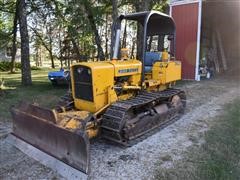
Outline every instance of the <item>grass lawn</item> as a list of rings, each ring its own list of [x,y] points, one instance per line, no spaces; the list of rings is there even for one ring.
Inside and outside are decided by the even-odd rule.
[[[224,109],[224,114],[218,116],[215,122],[210,130],[204,135],[205,143],[199,147],[191,147],[187,153],[185,158],[175,165],[174,168],[160,171],[158,171],[156,175],[157,179],[182,179],[217,180],[240,180],[240,99],[236,99],[233,103],[226,105]]]
[[[33,85],[27,87],[21,86],[21,73],[17,72],[13,74],[9,74],[8,72],[0,72],[0,79],[4,78],[4,86],[3,90],[4,92],[0,97],[0,120],[10,120],[11,118],[10,112],[9,110],[12,105],[16,105],[19,101],[24,101],[35,102],[42,106],[50,108],[54,106],[58,100],[58,98],[66,93],[68,87],[63,86],[55,87],[50,83],[47,76],[49,71],[52,71],[52,69],[43,69],[39,70],[32,70],[32,75]]]
[[[198,176],[202,179],[206,179],[231,180],[240,179],[240,98],[232,104],[226,106],[225,109],[226,113],[223,116],[219,117],[220,121],[206,134],[206,143],[202,147],[202,155],[203,155],[202,159],[203,163],[200,163],[198,167]]]

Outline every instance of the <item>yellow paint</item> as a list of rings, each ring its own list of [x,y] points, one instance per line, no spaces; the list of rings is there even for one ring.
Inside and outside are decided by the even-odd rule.
[[[156,86],[160,85],[160,80],[149,79],[151,80],[146,80],[145,83],[147,86],[148,87]]]
[[[88,136],[90,139],[96,137],[97,137],[97,136],[99,132],[99,128],[95,127],[97,128],[90,128],[86,130],[86,132]]]
[[[122,48],[121,51],[121,59],[123,60],[127,60],[129,57],[129,49],[127,48]]]
[[[149,91],[162,90],[170,86],[174,82],[181,79],[181,61],[176,61],[158,62],[154,63],[151,73],[146,74],[146,79],[141,86],[141,81],[142,63],[139,61],[134,59],[132,60],[125,60],[93,62],[84,62],[73,65],[71,69],[76,65],[86,66],[91,69],[92,81],[93,101],[87,101],[83,99],[76,98],[74,93],[75,91],[73,71],[71,71],[71,76],[74,102],[76,109],[87,111],[99,115],[104,110],[111,104],[119,100],[131,98],[138,91],[143,87]],[[128,78],[121,84],[122,90],[122,94],[117,95],[114,89],[115,83],[119,83],[116,78],[120,78],[123,76]],[[81,89],[78,90],[81,91]]]
[[[132,60],[124,61],[118,60],[120,61],[113,61],[91,62],[86,62],[75,64],[76,65],[80,65],[88,67],[91,69],[92,78],[93,96],[93,102],[88,101],[81,99],[75,98],[75,91],[74,82],[73,69],[71,72],[72,90],[74,101],[75,107],[80,110],[88,111],[94,113],[98,112],[102,110],[109,104],[116,102],[118,98],[114,89],[114,77],[131,76],[128,83],[125,87],[125,89],[140,89],[139,84],[140,86],[141,72],[141,62],[137,60]],[[73,65],[71,69],[75,66]]]
[[[81,128],[81,124],[80,121],[84,121],[89,115],[89,112],[85,111],[66,111],[68,112],[59,113],[57,114],[57,118],[58,122],[57,122],[59,126],[73,130],[78,129],[76,128]]]
[[[82,121],[86,121],[86,119],[90,114],[89,112],[85,111],[66,111],[68,112],[59,113],[58,116],[58,125],[64,128],[67,128],[68,130],[75,131],[80,129],[81,130],[85,129],[87,134],[89,138],[93,138],[97,136],[99,132],[99,125],[97,125],[95,121],[87,122],[86,127],[82,127]]]
[[[111,62],[114,67],[114,76],[117,77],[123,76],[136,75],[141,75],[142,69],[142,63],[140,61],[136,60],[132,60],[124,61],[120,60],[118,61],[111,61]]]
[[[100,109],[93,114],[96,116],[98,115],[107,108],[111,103],[111,93],[110,95],[111,91],[111,86],[109,86],[107,90],[107,104],[105,105]]]
[[[86,127],[84,127],[89,138],[92,138],[97,136],[99,132],[99,123],[97,119],[99,117],[101,117],[102,112],[107,108],[114,102],[122,100],[126,100],[136,95],[139,90],[144,89],[150,91],[161,91],[167,88],[172,86],[176,81],[181,79],[181,61],[169,61],[155,62],[152,69],[152,72],[145,74],[145,81],[141,84],[142,63],[137,60],[116,60],[112,61],[90,62],[83,62],[73,65],[71,68],[72,93],[73,95],[75,108],[80,111],[68,111],[58,114],[58,125],[69,129],[73,131],[77,129],[81,128],[81,121],[86,119],[92,112],[96,118],[96,121],[92,121],[87,123]],[[92,81],[93,101],[88,101],[81,99],[75,97],[75,82],[73,74],[73,66],[78,65],[89,67],[91,71]],[[118,97],[114,89],[115,84],[118,83],[118,87],[121,87],[122,89]],[[120,78],[124,78],[118,82]],[[78,91],[82,91],[79,88]]]
[[[124,85],[123,88],[123,90],[140,90],[142,88],[139,86],[134,86]]]
[[[94,113],[96,112],[103,107],[108,103],[108,88],[110,87],[109,93],[110,95],[110,101],[111,103],[116,101],[117,97],[115,92],[113,88],[114,84],[114,66],[109,62],[111,61],[105,61],[101,62],[87,62],[77,64],[80,65],[86,66],[90,68],[92,73],[92,77],[93,97],[93,102],[88,101],[81,99],[76,98],[74,93],[75,91],[74,86],[72,87],[73,89],[74,104],[77,109],[84,110]],[[73,73],[71,77],[72,81],[72,85],[74,82]],[[81,91],[81,89],[78,90]]]
[[[169,83],[174,82],[181,79],[181,62],[179,61],[170,61],[166,62],[157,62],[153,65],[152,72],[152,79],[156,80],[160,80],[160,84],[165,84]]]
[[[167,51],[165,49],[162,53],[162,61],[168,61],[169,55]]]
[[[81,124],[78,120],[74,119],[70,119],[65,126],[65,128],[72,129],[76,129],[81,127]]]
[[[137,73],[137,74],[132,75],[129,80],[129,83],[132,85],[137,86],[141,86],[140,81],[141,83],[141,74]]]

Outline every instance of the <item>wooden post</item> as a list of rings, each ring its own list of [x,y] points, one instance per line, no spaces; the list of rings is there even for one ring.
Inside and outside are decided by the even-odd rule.
[[[220,72],[220,68],[218,59],[217,54],[217,48],[216,39],[216,35],[217,34],[213,33],[212,42],[213,40],[212,44],[213,42],[213,53],[212,51],[213,54],[212,55],[216,70],[217,74],[218,73]]]
[[[217,40],[217,42],[219,46],[220,54],[223,66],[224,71],[228,70],[227,69],[227,64],[225,54],[222,43],[222,40],[220,34],[218,30],[216,30]]]

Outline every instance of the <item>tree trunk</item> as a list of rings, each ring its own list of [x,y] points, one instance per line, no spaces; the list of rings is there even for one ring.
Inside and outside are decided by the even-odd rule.
[[[52,49],[52,45],[53,47],[52,42],[52,27],[49,27],[49,53],[51,61],[51,65],[53,69],[55,68],[54,59]]]
[[[41,42],[41,43],[45,48],[48,52],[51,60],[51,66],[54,70],[55,67],[53,54],[52,49],[52,30],[50,26],[50,29],[46,29],[46,30],[49,35],[49,45],[45,42],[41,34],[35,29],[30,27],[31,29],[39,39]]]
[[[53,51],[49,51],[49,55],[51,60],[51,67],[54,69],[55,68],[54,59],[52,52]]]
[[[39,67],[40,63],[39,65],[39,48],[37,47],[35,58],[35,61],[36,67]]]
[[[77,56],[78,61],[80,62],[81,60],[81,56],[79,47],[76,42],[74,38],[71,37],[71,41],[73,45],[73,48]]]
[[[19,23],[20,27],[21,45],[21,66],[22,74],[22,85],[28,86],[26,85],[32,85],[31,70],[29,54],[29,39],[27,25],[27,18],[26,5],[25,0],[19,0]]]
[[[97,29],[93,14],[92,10],[88,1],[84,1],[84,6],[86,14],[93,32],[94,32],[95,38],[95,42],[97,46],[98,54],[99,59],[101,60],[105,60],[105,58],[102,46],[101,45],[101,39],[99,35],[99,33]]]
[[[19,9],[18,11],[19,5],[19,0],[17,0],[16,3],[15,13],[14,18],[13,27],[13,29],[12,33],[13,31],[12,47],[12,52],[11,63],[11,67],[10,71],[12,74],[15,70],[15,60],[17,48],[16,45],[17,28],[18,16],[19,12],[18,14]]]
[[[39,49],[40,47],[40,52],[39,55],[40,53],[39,58],[39,66],[42,66],[42,46],[40,45]]]
[[[59,50],[60,56],[59,57],[61,65],[61,68],[63,68],[63,61],[62,63],[63,60],[62,47],[61,34],[59,30],[58,37],[59,44],[59,48],[60,52]]]
[[[68,36],[69,36],[72,43],[74,52],[77,56],[78,61],[81,61],[81,55],[79,47],[75,39],[77,39],[76,36],[77,36],[77,32],[76,29],[74,29],[71,25],[69,26],[68,27]]]

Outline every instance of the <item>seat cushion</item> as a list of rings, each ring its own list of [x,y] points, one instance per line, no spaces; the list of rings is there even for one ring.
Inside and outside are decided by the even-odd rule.
[[[146,52],[144,64],[145,65],[144,69],[145,73],[151,73],[153,64],[157,61],[160,60],[161,60],[161,53],[159,52]]]
[[[152,66],[153,65],[155,61],[160,60],[161,60],[161,53],[159,52],[146,52],[145,57],[145,66]]]
[[[152,69],[152,66],[145,66],[144,68],[144,72],[147,73],[151,73]]]

